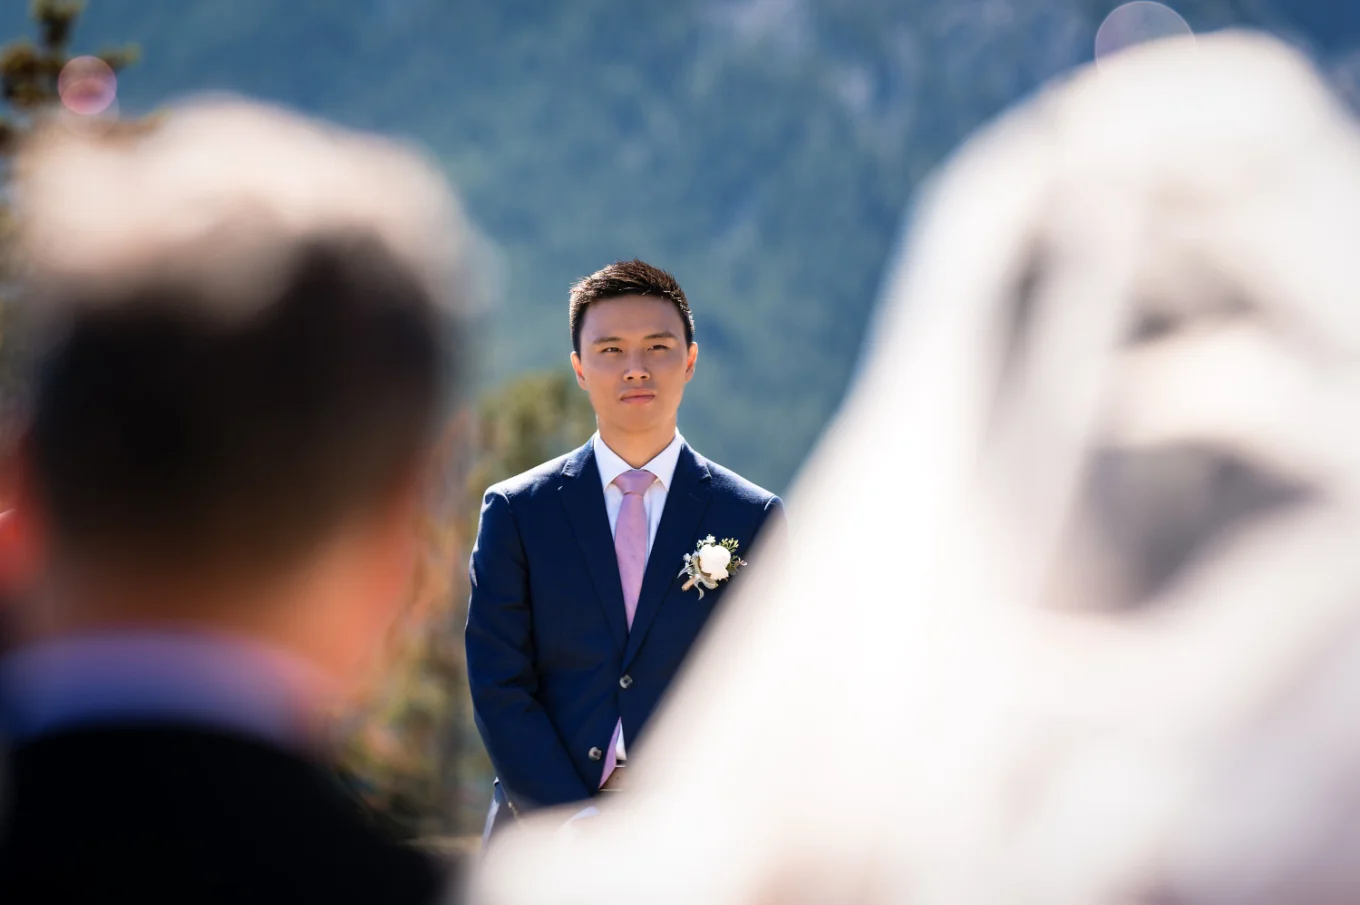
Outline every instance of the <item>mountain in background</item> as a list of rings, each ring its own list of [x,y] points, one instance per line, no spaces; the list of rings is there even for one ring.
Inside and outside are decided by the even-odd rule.
[[[697,317],[700,366],[683,413],[682,430],[706,454],[777,491],[785,488],[844,392],[912,191],[936,163],[979,125],[1053,76],[1090,59],[1096,28],[1116,3],[1083,0],[577,0],[549,3],[527,0],[91,0],[76,37],[79,49],[138,41],[145,60],[125,73],[118,93],[124,112],[138,113],[193,91],[230,90],[275,100],[346,123],[413,138],[441,160],[497,252],[487,258],[495,296],[482,368],[488,386],[524,370],[565,369],[569,348],[565,298],[569,282],[614,259],[639,256],[673,271],[687,290]],[[1360,99],[1360,5],[1327,0],[1195,0],[1174,5],[1198,32],[1239,24],[1269,28],[1306,45],[1344,92]],[[25,2],[0,0],[0,38],[28,33]]]

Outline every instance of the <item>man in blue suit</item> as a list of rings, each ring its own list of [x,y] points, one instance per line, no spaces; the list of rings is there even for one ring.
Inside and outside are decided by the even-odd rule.
[[[731,581],[721,567],[725,553],[706,553],[707,581],[695,584],[681,573],[700,541],[710,537],[738,541],[734,563],[747,555],[761,530],[783,531],[784,515],[780,498],[695,453],[677,431],[677,412],[697,359],[692,315],[684,293],[671,274],[636,260],[612,264],[575,284],[569,297],[573,368],[596,413],[598,431],[584,447],[491,487],[485,494],[476,544],[471,559],[471,592],[466,638],[468,668],[477,724],[498,775],[485,837],[531,809],[586,801],[602,789],[620,788],[628,754]]]

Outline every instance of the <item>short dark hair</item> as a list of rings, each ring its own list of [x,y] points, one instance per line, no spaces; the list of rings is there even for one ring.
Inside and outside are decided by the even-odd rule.
[[[24,445],[37,497],[49,515],[57,556],[202,580],[226,574],[249,579],[295,566],[346,525],[368,517],[421,477],[459,393],[469,283],[451,255],[460,218],[439,172],[405,149],[256,105],[235,103],[178,111],[148,136],[114,143],[99,136],[52,131],[32,143],[21,158],[20,229],[25,243],[21,325],[26,331],[23,394]],[[246,144],[277,166],[267,175],[234,159]],[[197,183],[160,175],[185,161],[201,170]]]
[[[40,360],[33,384],[28,446],[38,489],[51,515],[55,537],[69,552],[164,564],[167,557],[196,570],[224,565],[253,569],[291,563],[348,518],[378,504],[414,473],[430,446],[453,379],[451,349],[457,329],[441,322],[424,290],[377,244],[351,236],[309,243],[297,250],[284,283],[257,315],[229,325],[195,314],[182,303],[192,287],[159,286],[88,308]]]
[[[688,301],[678,282],[670,273],[637,259],[617,261],[580,280],[571,287],[569,321],[574,352],[580,353],[581,346],[580,339],[586,310],[592,303],[608,299],[627,296],[649,296],[665,298],[673,303],[680,315],[687,345],[694,342],[694,321]]]

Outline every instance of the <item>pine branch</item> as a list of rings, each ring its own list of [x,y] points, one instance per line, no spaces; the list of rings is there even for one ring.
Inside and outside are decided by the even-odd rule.
[[[137,45],[129,44],[119,48],[109,48],[103,49],[94,55],[104,62],[116,73],[135,64],[140,60],[141,52]]]
[[[83,12],[84,3],[79,0],[35,0],[32,6],[32,15],[39,27],[45,50],[56,51],[63,49],[70,39],[76,19]]]

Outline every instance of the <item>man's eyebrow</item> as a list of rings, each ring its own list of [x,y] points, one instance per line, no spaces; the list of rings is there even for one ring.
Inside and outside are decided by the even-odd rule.
[[[679,337],[671,331],[664,331],[647,335],[642,339],[645,341],[664,339],[679,340]],[[612,336],[591,339],[591,345],[595,345],[607,343],[616,343],[623,342],[622,337]]]

